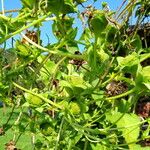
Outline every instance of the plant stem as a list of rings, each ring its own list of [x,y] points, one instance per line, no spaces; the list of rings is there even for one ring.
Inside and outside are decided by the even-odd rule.
[[[97,87],[101,85],[102,81],[106,76],[109,72],[109,70],[114,60],[114,56],[111,61],[109,63],[106,70],[105,70],[104,74],[100,77],[99,78],[98,82],[95,87],[96,90],[97,88]]]
[[[4,129],[6,127],[10,120],[13,114],[15,107],[15,105],[13,105],[12,110],[7,121],[4,125]]]
[[[58,148],[58,145],[60,137],[61,134],[64,121],[64,116],[61,121],[60,127],[56,141],[55,148],[55,150],[59,149]]]
[[[126,96],[136,91],[136,88],[134,88],[126,92],[116,96],[106,98],[106,100],[112,100],[121,98]]]
[[[0,13],[0,18],[4,19],[6,21],[10,21],[12,19],[8,17],[1,14]],[[4,39],[4,41],[5,41],[5,40]]]
[[[53,85],[53,80],[54,80],[59,66],[66,58],[67,57],[63,57],[63,58],[59,60],[55,67],[54,72],[53,72],[50,84],[49,89],[51,89]]]
[[[4,10],[4,13],[8,13],[17,12],[20,10],[18,9],[14,9],[12,10]],[[3,14],[3,10],[1,13],[0,11],[0,14]]]
[[[18,136],[15,142],[15,146],[16,145],[20,138],[23,133],[22,131]],[[25,129],[28,127],[29,123],[25,126]]]
[[[69,53],[62,52],[57,49],[64,45],[63,42],[65,41],[61,41],[61,43],[55,47],[53,48],[52,49],[52,50],[46,48],[41,46],[42,45],[39,45],[31,40],[26,36],[22,33],[20,34],[30,43],[36,47],[44,51],[45,52],[47,52],[58,55],[62,56],[66,57],[64,56],[71,58],[82,60],[85,59],[83,55],[76,55]]]
[[[49,104],[54,106],[60,109],[62,109],[59,105],[48,99],[44,97],[39,94],[33,92],[27,89],[26,89],[14,82],[13,81],[13,85],[26,92],[31,94],[40,98],[47,103],[49,103]]]
[[[47,18],[51,13],[52,12],[49,12],[41,18],[37,19],[39,20],[34,20],[33,22],[26,26],[24,26],[18,30],[8,35],[4,38],[2,42],[5,41],[15,35],[21,32],[26,29],[31,27],[39,23]]]

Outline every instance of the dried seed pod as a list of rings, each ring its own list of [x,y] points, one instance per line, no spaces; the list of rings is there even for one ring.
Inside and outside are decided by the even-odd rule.
[[[150,58],[147,58],[147,59],[141,62],[141,64],[144,68],[145,67],[150,65]]]
[[[36,43],[38,43],[38,37],[37,32],[33,31],[31,31],[27,30],[25,34],[25,36],[26,36],[31,40]],[[23,45],[24,44],[29,44],[27,40],[24,38],[22,40]]]
[[[6,146],[5,149],[6,150],[20,150],[16,148],[15,143],[15,142],[11,140],[12,141],[10,141],[4,145]]]
[[[109,83],[106,87],[106,92],[108,96],[113,96],[121,94],[127,91],[128,89],[127,85],[125,83],[121,81],[117,81],[113,80],[113,81]]]
[[[69,61],[69,63],[77,66],[77,70],[84,64],[85,64],[87,63],[83,60],[82,60],[73,59]],[[80,55],[82,54],[78,51],[74,51],[76,52],[73,54]]]
[[[146,96],[142,97],[140,97],[137,103],[135,111],[137,115],[138,115],[144,118],[148,118],[150,115],[150,97]]]
[[[52,82],[55,88],[57,88],[59,84],[59,80],[58,79],[54,79]]]
[[[150,138],[140,141],[140,145],[144,147],[149,146],[150,146]]]

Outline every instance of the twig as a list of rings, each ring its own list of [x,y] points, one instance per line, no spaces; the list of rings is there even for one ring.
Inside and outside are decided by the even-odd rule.
[[[31,40],[26,36],[22,33],[21,34],[23,37],[25,39],[31,44],[40,49],[46,52],[47,52],[58,55],[71,58],[80,59],[78,60],[83,59],[84,59],[84,56],[80,55],[76,55],[69,53],[65,53],[58,50],[58,48],[62,47],[64,42],[65,42],[65,39],[63,40],[62,41],[59,45],[53,48],[51,49],[53,50],[46,49],[48,48],[43,47],[40,45],[39,45]]]
[[[15,9],[11,10],[4,10],[4,13],[3,11],[1,12],[0,13],[0,14],[7,13],[17,12],[21,9]]]
[[[127,0],[124,0],[120,6],[116,11],[117,12],[119,12]],[[116,18],[116,13],[115,16]]]

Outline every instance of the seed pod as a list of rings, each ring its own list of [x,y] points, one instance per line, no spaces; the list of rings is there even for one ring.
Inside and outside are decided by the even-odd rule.
[[[127,91],[127,89],[128,89],[126,84],[125,83],[120,81],[115,81],[115,80],[111,82],[106,86],[106,92],[108,96],[113,96],[121,94]]]
[[[31,31],[27,30],[25,34],[25,36],[26,36],[31,40],[36,43],[38,43],[38,37],[37,32],[33,31]],[[29,44],[28,41],[27,42],[25,38],[23,38],[22,41],[23,44]]]
[[[144,118],[148,118],[150,115],[150,97],[146,96],[142,97],[140,97],[137,103],[135,111],[137,115],[138,115]]]

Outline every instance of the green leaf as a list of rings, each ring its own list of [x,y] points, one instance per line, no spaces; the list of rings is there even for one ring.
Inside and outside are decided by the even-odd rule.
[[[49,1],[48,2],[48,10],[55,14],[60,14],[58,13],[66,14],[75,12],[75,7],[72,1],[73,0],[51,0]]]
[[[137,34],[133,40],[132,40],[130,44],[135,48],[138,50],[140,50],[142,47],[142,43],[139,36]]]
[[[143,86],[141,85],[145,85],[146,88],[150,89],[150,66],[147,66],[143,68],[143,69],[139,71],[137,76],[135,80],[137,87],[138,88],[140,89],[141,88],[142,90]]]
[[[81,35],[80,39],[78,40],[81,41],[85,41],[86,44],[90,44],[91,43],[90,40],[92,37],[91,33],[89,29],[90,28],[85,28],[82,34]]]
[[[104,145],[98,143],[96,144],[90,144],[92,149],[93,150],[111,150],[109,148]]]
[[[137,53],[133,52],[132,54],[125,57],[117,57],[118,65],[123,69],[125,67],[130,67],[136,65],[138,65],[139,61],[139,57]]]
[[[94,33],[96,37],[100,37],[102,33],[105,29],[108,23],[108,22],[105,16],[104,12],[96,10],[96,11],[93,12],[93,16],[92,19],[89,19],[89,26],[92,32]]]
[[[125,113],[124,114],[119,112],[113,112],[106,115],[107,120],[111,122],[112,124],[116,124],[118,129],[118,131],[122,131],[122,135],[125,139],[127,144],[128,143],[131,143],[136,141],[139,136],[140,128],[140,119],[137,115],[133,114],[129,114]],[[129,147],[132,147],[132,144],[130,144]]]
[[[99,57],[101,62],[103,63],[109,59],[109,55],[102,49],[100,49],[97,53]]]
[[[111,43],[115,40],[118,40],[118,29],[115,27],[111,25],[108,25],[106,29],[106,41],[110,43]]]
[[[17,46],[18,52],[18,54],[25,56],[29,56],[29,51],[27,47],[23,45],[19,45]]]

